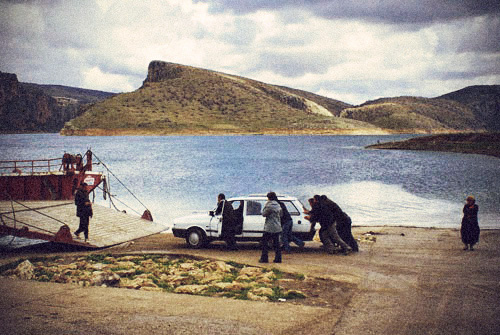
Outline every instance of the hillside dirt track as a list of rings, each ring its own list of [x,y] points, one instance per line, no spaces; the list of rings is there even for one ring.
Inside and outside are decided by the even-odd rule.
[[[112,288],[89,287],[1,278],[2,296],[0,303],[0,333],[7,334],[281,334],[494,334],[500,333],[500,230],[482,230],[479,244],[475,251],[463,251],[458,230],[388,227],[354,227],[353,232],[356,238],[369,231],[376,233],[376,243],[360,243],[361,252],[347,256],[325,254],[317,242],[307,242],[304,252],[294,248],[292,253],[284,255],[282,264],[269,263],[268,267],[306,275],[300,288],[310,297],[302,301],[282,302],[261,302]],[[184,241],[169,234],[157,234],[128,244],[96,251],[102,253],[124,254],[131,253],[164,253],[205,257],[259,266],[260,251],[257,243],[240,243],[240,251],[225,251],[222,243],[216,242],[204,249],[194,250],[187,248]],[[28,250],[13,252],[3,252],[0,257],[0,265],[22,258],[52,256],[55,250]],[[90,252],[77,252],[56,253],[61,255],[86,254]]]

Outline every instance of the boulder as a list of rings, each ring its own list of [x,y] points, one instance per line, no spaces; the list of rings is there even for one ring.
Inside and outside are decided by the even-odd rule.
[[[240,291],[250,287],[250,284],[246,283],[242,283],[234,281],[230,283],[224,282],[220,282],[213,285],[215,287],[220,289],[224,291]]]
[[[261,273],[263,273],[261,268],[255,267],[243,267],[239,272],[239,276],[243,276],[245,275],[249,277],[256,277],[263,274]]]
[[[215,262],[216,268],[217,270],[226,273],[230,273],[233,268],[234,270],[234,267],[230,265],[225,262],[221,261],[217,261]]]
[[[14,271],[14,275],[19,278],[21,279],[25,279],[30,280],[34,278],[34,267],[32,263],[28,260],[24,261],[18,265]]]
[[[130,261],[119,261],[114,264],[114,267],[127,268],[133,268],[137,265],[134,262]]]
[[[273,291],[271,288],[267,287],[255,287],[257,288],[253,288],[250,292],[251,292],[256,295],[261,296],[267,296],[269,297],[273,295]]]
[[[267,301],[270,299],[266,296],[261,296],[254,294],[251,291],[247,293],[247,297],[249,300],[256,301]]]
[[[178,287],[174,290],[174,293],[197,294],[198,294],[207,289],[208,289],[208,285],[183,285]]]

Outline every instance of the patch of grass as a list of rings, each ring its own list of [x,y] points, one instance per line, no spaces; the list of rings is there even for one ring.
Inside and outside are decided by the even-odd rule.
[[[112,262],[110,261],[105,260],[105,258],[112,256],[109,254],[91,254],[86,257],[86,261],[90,262],[106,264],[112,264]]]
[[[289,300],[292,299],[305,299],[306,297],[305,295],[295,291],[291,291],[284,295],[284,298]]]
[[[282,271],[276,268],[272,268],[271,270],[274,274],[274,278],[275,278],[274,280],[282,279],[284,274],[283,273]]]
[[[35,269],[34,273],[37,280],[44,282],[48,282],[51,281],[51,280],[55,274],[55,273],[45,270],[47,269],[41,268],[43,269]],[[41,277],[45,276],[48,278],[43,278]]]
[[[231,283],[232,282],[236,279],[237,275],[231,274],[232,275],[227,275],[222,278],[221,282],[227,282]]]
[[[246,266],[243,264],[238,263],[233,261],[229,261],[225,263],[227,263],[227,264],[232,266],[238,269],[241,269]]]
[[[272,288],[273,292],[273,294],[268,298],[272,301],[277,301],[282,298],[284,298],[284,294],[283,290],[280,286],[276,286]]]
[[[294,275],[296,280],[300,280],[301,281],[305,280],[305,275],[301,273],[295,273]]]

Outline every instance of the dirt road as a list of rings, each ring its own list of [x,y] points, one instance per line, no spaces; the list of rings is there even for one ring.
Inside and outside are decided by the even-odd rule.
[[[458,231],[449,230],[406,228],[369,228],[357,227],[352,230],[356,237],[369,231],[376,233],[377,242],[362,244],[360,253],[345,256],[324,254],[317,242],[308,242],[305,251],[284,255],[283,263],[269,265],[287,272],[297,272],[309,277],[335,279],[326,300],[317,304],[258,302],[98,287],[86,287],[0,278],[2,297],[0,301],[0,333],[9,334],[264,334],[496,334],[500,332],[500,231],[482,231],[480,243],[475,251],[463,251]],[[160,234],[139,240],[134,243],[100,251],[107,253],[153,252],[194,255],[244,263],[258,266],[259,251],[256,243],[240,244],[240,251],[225,251],[218,242],[205,249],[193,250],[186,248],[183,240],[164,234]],[[28,253],[1,254],[0,263],[33,256]]]

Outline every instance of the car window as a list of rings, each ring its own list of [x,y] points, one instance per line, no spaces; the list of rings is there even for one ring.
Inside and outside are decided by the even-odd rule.
[[[247,215],[262,215],[262,209],[264,205],[265,201],[249,200],[247,201],[246,214]]]
[[[299,216],[300,214],[299,210],[296,207],[293,202],[289,201],[282,201],[285,205],[290,215],[295,216]]]

